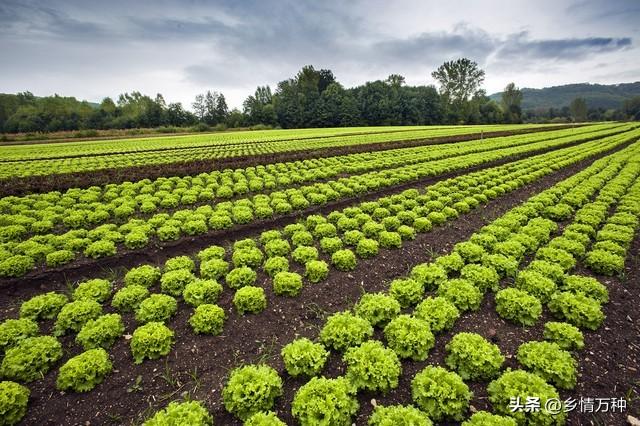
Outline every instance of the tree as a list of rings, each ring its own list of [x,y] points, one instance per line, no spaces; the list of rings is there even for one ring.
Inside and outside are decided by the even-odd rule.
[[[580,97],[573,99],[569,106],[569,109],[571,113],[571,116],[575,122],[581,122],[586,121],[588,111],[587,104],[584,98]]]
[[[632,98],[625,101],[624,104],[623,109],[629,120],[640,121],[640,95]]]
[[[454,61],[448,61],[444,63],[435,71],[430,75],[440,83],[440,92],[447,103],[463,102],[468,100],[476,94],[484,81],[485,72],[479,68],[477,63],[467,58],[461,58]]]
[[[195,98],[195,99],[192,105],[194,111],[196,116],[200,121],[204,121],[206,110],[204,95],[202,94],[198,94]]]
[[[392,74],[387,77],[387,78],[385,82],[395,89],[399,88],[405,84],[405,77],[401,75],[397,74]]]
[[[258,86],[254,94],[249,96],[243,103],[244,113],[246,116],[249,125],[261,124],[270,125],[275,125],[277,121],[277,117],[273,105],[273,96],[269,86]]]
[[[505,88],[501,96],[501,104],[504,116],[504,120],[508,123],[517,123],[521,122],[521,104],[523,96],[522,91],[515,86],[515,83],[511,82]]]

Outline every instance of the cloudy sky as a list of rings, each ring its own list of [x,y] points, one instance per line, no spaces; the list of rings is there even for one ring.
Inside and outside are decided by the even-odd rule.
[[[257,85],[274,84],[295,74],[305,64],[332,69],[338,80],[348,87],[396,73],[404,75],[408,84],[434,84],[429,74],[444,61],[466,56],[478,62],[486,71],[485,89],[492,94],[513,80],[519,87],[539,87],[576,82],[611,83],[640,81],[640,0],[448,0],[367,1],[245,0],[132,0],[0,0],[0,92],[11,93],[28,90],[40,96],[56,93],[94,101],[135,89],[147,94],[162,93],[168,101],[180,101],[189,107],[196,94],[209,89],[223,92],[231,106],[239,106]]]

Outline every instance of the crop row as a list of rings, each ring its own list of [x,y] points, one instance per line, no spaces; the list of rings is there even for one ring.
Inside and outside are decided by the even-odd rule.
[[[371,143],[362,141],[372,137],[374,142],[385,139],[394,140],[406,140],[416,138],[428,138],[485,132],[491,132],[509,130],[534,129],[541,126],[531,125],[492,125],[490,126],[420,126],[345,128],[303,129],[229,132],[214,134],[171,136],[110,140],[45,144],[16,145],[0,147],[0,161],[29,161],[42,159],[102,155],[121,153],[143,153],[149,151],[215,147],[241,145],[259,145],[263,144],[275,146],[293,142],[290,146],[296,149],[314,148],[318,144],[323,145],[323,141],[329,143],[333,140],[338,140],[348,144],[350,140],[356,143]]]
[[[76,341],[87,351],[69,360],[60,368],[57,384],[60,389],[87,391],[103,380],[112,368],[108,355],[102,347],[108,347],[125,332],[119,314],[102,315],[101,304],[109,300],[112,289],[108,280],[93,280],[79,285],[73,292],[74,302],[68,303],[66,296],[54,293],[39,296],[23,304],[20,320],[8,320],[2,326],[5,348],[9,350],[0,370],[3,377],[26,382],[36,379],[55,365],[63,355],[59,342],[53,336],[39,336],[33,320],[55,318],[54,335],[58,336],[77,331]],[[502,220],[482,230],[483,236],[475,236],[465,245],[457,245],[454,254],[442,257],[431,265],[413,268],[411,279],[393,281],[389,293],[399,306],[413,306],[422,296],[414,287],[433,287],[437,280],[427,284],[428,275],[444,281],[461,269],[464,279],[475,277],[475,285],[486,287],[486,274],[477,274],[479,268],[464,268],[465,263],[499,264],[496,258],[474,257],[485,247],[475,243],[483,241],[485,245],[509,253],[514,244],[499,244],[518,242],[522,247],[527,238],[504,241],[515,231],[528,236],[529,247],[532,252],[552,229],[548,220],[530,220],[528,225],[522,226],[530,218],[549,213],[549,209],[561,200],[581,200],[585,204],[594,192],[617,173],[628,158],[637,158],[638,143],[598,162],[576,176],[537,196]],[[334,234],[340,226],[344,240],[353,229],[345,230],[349,219],[364,219],[367,210],[371,210],[371,218],[377,214],[381,222],[368,221],[373,236],[376,228],[380,243],[394,232],[401,236],[399,221],[409,219],[401,212],[416,211],[419,203],[439,202],[441,218],[455,215],[444,204],[466,210],[463,203],[470,203],[476,189],[486,198],[522,185],[547,173],[549,167],[560,168],[576,160],[568,156],[580,151],[574,150],[563,159],[556,153],[545,154],[535,159],[522,160],[517,167],[504,166],[449,180],[430,187],[424,194],[408,191],[374,203],[365,203],[339,214],[330,215],[323,221],[318,215],[307,217],[306,224],[290,225],[284,231],[293,241]],[[141,267],[129,272],[125,278],[126,287],[119,291],[111,302],[114,307],[125,310],[136,308],[136,319],[143,324],[134,331],[131,341],[132,354],[136,362],[165,355],[169,352],[173,343],[173,332],[163,324],[177,310],[177,302],[168,294],[183,295],[186,302],[197,307],[189,322],[196,332],[218,334],[227,314],[213,303],[223,288],[211,279],[191,280],[186,286],[180,278],[189,275],[196,266],[192,259],[181,257],[168,261],[163,275],[153,267]],[[316,413],[318,393],[342,392],[336,401],[347,401],[352,407],[355,389],[383,390],[395,386],[399,368],[397,357],[412,357],[412,348],[399,341],[391,351],[374,342],[364,342],[370,335],[371,322],[382,327],[386,321],[367,320],[368,313],[382,312],[373,304],[381,298],[363,298],[358,316],[337,314],[329,319],[321,335],[322,343],[339,351],[353,346],[346,356],[348,382],[340,379],[313,379],[299,391],[294,400],[294,415],[304,424],[315,415],[336,415],[336,421],[351,417],[357,406],[335,413],[336,407],[328,407],[327,413]],[[271,393],[280,378],[267,368],[242,368],[233,373],[224,395],[225,407],[242,418],[248,418],[258,407],[260,411],[269,409],[277,393],[265,402],[263,392]],[[294,346],[283,352],[283,356],[300,362],[290,364],[292,374],[318,370],[323,356],[315,343],[295,342]],[[435,412],[427,390],[421,389],[415,403],[434,419],[450,416],[457,417],[461,409],[458,402],[438,399]],[[231,280],[227,274],[227,286],[240,288],[237,293],[244,293],[238,311],[250,312],[264,303],[247,289],[257,289],[242,281],[244,273],[237,273]],[[234,244],[233,262],[235,266],[262,263],[255,258],[263,256],[255,241],[245,240]],[[478,290],[456,291],[457,285],[441,286],[442,298],[459,310],[475,304],[468,294],[477,295]],[[262,234],[261,241],[269,259],[275,259],[285,251],[282,237],[272,230]],[[445,371],[431,369],[413,380],[424,386],[432,375],[444,386],[459,388],[462,381]],[[200,252],[200,272],[220,261],[225,249],[214,247]],[[415,323],[400,315],[388,335],[403,336],[406,328],[414,329]],[[298,279],[292,274],[280,270],[281,284],[274,278],[274,286],[281,285],[284,290],[296,288]],[[21,397],[14,398],[26,407],[25,388],[2,384]],[[164,292],[149,296],[146,287],[158,281]],[[451,311],[428,305],[422,312],[431,315]],[[522,170],[526,161],[542,163],[543,168]],[[429,346],[428,334],[421,333],[414,343]],[[253,397],[248,399],[237,395],[244,386]],[[375,382],[370,379],[371,368],[384,374],[376,376]],[[462,394],[467,400],[471,396],[466,392],[454,392],[456,401]],[[423,223],[439,217],[429,212]],[[522,379],[512,375],[497,383]],[[513,182],[512,186],[500,183],[500,178]],[[391,212],[400,208],[393,222]],[[377,368],[391,365],[391,377],[385,368]],[[366,240],[364,225],[360,241]],[[264,379],[273,383],[264,386]],[[379,361],[384,364],[368,365]]]
[[[127,182],[83,189],[77,188],[70,189],[63,193],[58,192],[38,193],[21,197],[11,196],[0,199],[0,226],[20,225],[33,234],[47,233],[62,224],[68,229],[76,227],[77,222],[68,215],[84,215],[87,219],[83,227],[105,223],[109,221],[120,222],[137,214],[149,214],[218,201],[277,189],[281,190],[293,186],[311,182],[423,162],[533,143],[553,139],[560,143],[564,140],[579,141],[583,138],[604,137],[625,127],[597,126],[586,126],[582,128],[532,134],[433,146],[398,149],[272,164],[241,169],[219,171],[184,177],[159,178],[154,181],[147,179],[136,182]]]
[[[4,167],[0,171],[0,179],[8,179],[18,177],[39,176],[102,170],[107,169],[111,170],[139,166],[157,165],[193,161],[216,160],[229,158],[282,153],[294,151],[351,146],[366,144],[376,144],[396,141],[419,140],[436,137],[449,136],[469,133],[469,129],[453,129],[441,130],[425,130],[409,132],[378,133],[353,136],[343,136],[312,139],[251,143],[229,144],[219,144],[211,146],[179,149],[167,149],[159,151],[145,151],[138,153],[104,154],[106,155],[15,161],[9,161],[2,163]]]
[[[153,237],[160,241],[176,240],[183,235],[197,235],[213,230],[229,229],[237,224],[246,224],[258,219],[265,219],[275,215],[287,214],[295,210],[303,210],[312,205],[321,205],[331,201],[382,188],[480,164],[512,155],[555,145],[553,141],[545,141],[520,147],[500,149],[486,153],[472,154],[454,158],[399,167],[398,169],[367,173],[323,184],[318,184],[255,197],[217,204],[215,208],[204,206],[191,210],[179,210],[171,216],[167,214],[157,214],[147,220],[133,219],[119,227],[115,224],[101,225],[90,231],[76,229],[61,235],[49,234],[35,236],[23,242],[8,242],[3,244],[4,250],[0,264],[0,276],[22,276],[34,267],[36,263],[46,261],[48,266],[58,266],[72,261],[81,253],[90,258],[98,258],[116,255],[118,243],[123,243],[125,248],[138,249],[153,243]],[[583,144],[581,148],[590,153],[612,148],[640,135],[640,129],[618,135]],[[18,229],[18,225],[6,227],[4,232]],[[77,220],[87,220],[83,215]]]

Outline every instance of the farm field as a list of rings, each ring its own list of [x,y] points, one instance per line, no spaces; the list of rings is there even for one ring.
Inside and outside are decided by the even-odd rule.
[[[569,126],[532,125],[385,127],[285,130],[0,147],[0,375],[0,424],[172,424],[171,419],[188,418],[190,424],[243,425],[390,425],[394,424],[537,425],[626,424],[628,414],[640,418],[640,326],[640,125],[631,122]],[[537,397],[541,411],[512,407]],[[609,408],[583,412],[586,397]]]

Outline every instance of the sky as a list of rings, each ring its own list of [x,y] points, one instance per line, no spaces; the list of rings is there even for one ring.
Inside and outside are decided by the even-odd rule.
[[[0,93],[14,93],[28,90],[38,96],[57,94],[97,102],[108,96],[116,99],[119,93],[136,90],[149,95],[162,93],[168,102],[181,102],[189,109],[196,94],[210,90],[224,93],[230,107],[239,107],[258,85],[276,86],[277,82],[294,76],[303,65],[330,69],[344,86],[351,87],[395,73],[405,76],[408,85],[436,84],[430,73],[445,61],[465,56],[477,62],[486,72],[484,88],[491,95],[513,81],[520,87],[540,87],[583,82],[607,84],[640,81],[640,0],[473,0],[369,0],[279,0],[173,0],[0,0]]]

